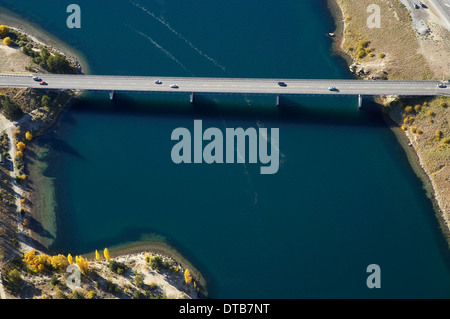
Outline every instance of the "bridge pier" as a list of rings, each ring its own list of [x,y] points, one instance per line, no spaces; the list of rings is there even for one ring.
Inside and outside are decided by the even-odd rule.
[[[363,101],[362,96],[360,93],[358,96],[358,108],[361,109],[362,105],[362,99]]]
[[[113,100],[114,98],[114,92],[115,94],[114,90],[112,90],[109,92],[110,100]]]
[[[278,93],[276,96],[276,105],[277,107],[280,106],[280,96]]]
[[[190,102],[191,104],[194,103],[194,92],[191,92],[190,97]]]

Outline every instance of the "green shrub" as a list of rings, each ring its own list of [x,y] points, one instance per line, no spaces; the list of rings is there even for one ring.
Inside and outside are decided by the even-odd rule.
[[[357,57],[360,58],[364,58],[366,55],[366,51],[363,49],[359,49],[357,53]]]
[[[112,271],[116,273],[121,274],[125,271],[127,267],[125,264],[118,262],[115,260],[110,260],[109,265],[109,269]]]
[[[414,109],[413,108],[412,106],[406,106],[404,110],[404,113],[407,114],[412,114]]]
[[[67,296],[60,290],[59,289],[56,293],[56,299],[67,299]]]
[[[369,40],[362,40],[364,41],[359,41],[358,43],[358,47],[361,48],[367,48],[369,46],[370,42]]]
[[[14,269],[8,272],[8,280],[13,286],[17,286],[21,283],[22,279],[22,276],[19,270],[15,269]]]
[[[72,298],[75,299],[85,299],[85,295],[81,292],[77,290],[73,290],[72,294]]]
[[[53,275],[51,279],[50,278],[50,283],[52,287],[57,286],[55,285],[59,284],[59,280],[57,275]]]
[[[139,290],[135,290],[133,293],[133,299],[144,299],[145,297],[145,295]]]
[[[134,279],[134,284],[135,282],[136,287],[141,288],[144,286],[144,281],[141,275],[136,275]]]
[[[153,270],[158,270],[162,269],[164,264],[161,256],[156,256],[151,258],[150,265]]]

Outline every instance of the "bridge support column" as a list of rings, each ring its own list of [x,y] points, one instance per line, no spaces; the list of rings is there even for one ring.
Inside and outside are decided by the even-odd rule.
[[[112,90],[109,92],[110,100],[112,100],[114,99],[114,90]]]
[[[280,96],[278,93],[276,96],[276,105],[277,107],[280,106]]]
[[[194,92],[191,92],[190,97],[190,102],[191,104],[194,103]]]
[[[363,99],[361,94],[359,94],[358,97],[358,108],[361,109],[362,105],[362,101]]]

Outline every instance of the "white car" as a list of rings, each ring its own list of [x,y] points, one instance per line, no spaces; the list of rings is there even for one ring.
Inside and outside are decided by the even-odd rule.
[[[439,83],[437,86],[440,88],[446,88],[446,85],[443,83]]]

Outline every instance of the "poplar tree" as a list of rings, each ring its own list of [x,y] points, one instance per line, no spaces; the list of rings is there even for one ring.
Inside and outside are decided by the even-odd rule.
[[[73,264],[73,258],[70,253],[69,253],[67,257],[69,264]]]
[[[192,280],[192,276],[191,278],[190,273],[188,269],[186,269],[184,273],[185,281],[188,284],[190,284]]]
[[[107,248],[105,248],[104,251],[104,256],[107,262],[108,260],[108,263],[110,259],[110,255],[109,252]]]

